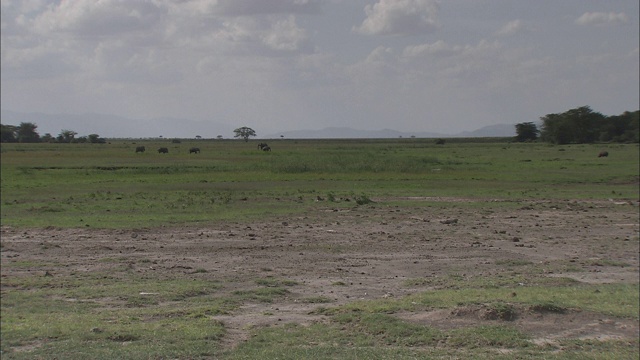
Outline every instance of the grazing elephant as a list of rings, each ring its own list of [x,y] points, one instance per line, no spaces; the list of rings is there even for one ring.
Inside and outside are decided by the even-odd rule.
[[[136,153],[140,152],[144,153],[146,150],[145,146],[137,146],[135,151]]]
[[[200,149],[196,147],[193,147],[189,149],[189,154],[194,153],[200,153]]]
[[[168,148],[164,147],[162,147],[158,149],[158,153],[168,154],[167,153],[169,152]]]
[[[260,143],[256,146],[260,149],[264,150],[265,147],[267,147],[269,146],[265,143]]]
[[[599,159],[601,157],[608,157],[608,155],[609,155],[607,151],[601,151],[598,155]]]

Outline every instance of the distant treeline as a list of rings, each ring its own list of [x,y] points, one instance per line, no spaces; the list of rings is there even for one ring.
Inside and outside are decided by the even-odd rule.
[[[630,143],[639,142],[640,130],[640,111],[628,112],[615,116],[606,116],[598,112],[594,112],[589,106],[583,106],[558,114],[549,114],[541,118],[542,124],[540,131],[532,122],[516,124],[516,140],[521,141],[536,140],[539,134],[542,141],[558,144],[607,142]]]
[[[97,134],[92,134],[85,136],[76,137],[77,132],[70,130],[62,130],[59,135],[55,137],[48,133],[41,137],[37,131],[37,125],[29,122],[24,122],[17,126],[0,124],[1,138],[1,142],[6,143],[16,142],[25,143],[35,143],[39,142],[54,143],[106,143],[106,139],[102,138]]]
[[[516,140],[520,142],[540,140],[556,144],[609,142],[628,143],[638,143],[640,139],[640,109],[633,112],[626,111],[620,115],[612,116],[607,116],[592,110],[588,105],[557,114],[549,114],[539,118],[542,122],[540,130],[534,122],[528,122],[516,124],[516,138],[448,138],[446,142],[488,142]],[[77,133],[71,130],[63,130],[55,137],[48,133],[43,136],[38,135],[36,123],[23,122],[18,126],[0,124],[1,130],[1,142],[11,142],[32,143],[41,142],[64,143],[106,143],[105,139],[96,134],[85,136],[76,137]],[[438,139],[439,143],[444,144],[444,139]]]

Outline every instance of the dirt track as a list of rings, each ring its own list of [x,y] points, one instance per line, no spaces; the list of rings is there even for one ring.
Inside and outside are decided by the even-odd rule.
[[[472,202],[466,199],[413,198],[416,207],[391,207],[375,204],[344,210],[332,209],[330,203],[321,211],[305,216],[279,219],[262,223],[226,223],[211,227],[158,228],[145,230],[41,229],[20,230],[2,227],[2,276],[42,276],[47,272],[56,277],[80,272],[103,271],[116,264],[99,260],[103,258],[120,258],[138,273],[159,278],[205,278],[219,280],[223,286],[221,293],[256,287],[256,280],[267,276],[295,281],[287,296],[272,303],[248,303],[231,315],[217,317],[230,329],[225,344],[232,347],[245,338],[247,325],[267,325],[294,322],[305,324],[320,320],[322,316],[308,314],[320,305],[330,307],[361,299],[396,298],[438,287],[438,279],[445,281],[453,275],[463,279],[503,275],[507,280],[515,270],[504,265],[506,261],[530,262],[546,277],[570,277],[586,283],[639,283],[638,204],[608,201],[524,201],[508,207],[456,206],[426,206],[432,202]],[[582,312],[543,315],[527,312],[523,310],[511,323],[543,343],[559,338],[638,338],[638,322]],[[481,305],[462,309],[400,314],[405,319],[443,328],[449,328],[503,320],[491,318]],[[8,266],[13,261],[43,261],[65,265],[34,269]],[[428,285],[411,287],[405,280],[428,279]],[[331,303],[319,304],[303,300],[312,298],[329,299]],[[514,287],[528,285],[513,283]]]

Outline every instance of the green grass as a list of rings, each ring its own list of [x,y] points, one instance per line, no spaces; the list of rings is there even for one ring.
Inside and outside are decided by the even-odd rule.
[[[45,277],[41,276],[22,276],[3,279],[1,345],[4,359],[91,358],[99,359],[116,358],[144,359],[151,358],[293,358],[298,355],[313,358],[422,358],[456,356],[482,359],[491,357],[493,348],[506,349],[522,358],[572,358],[556,352],[560,346],[574,356],[585,354],[595,359],[620,356],[637,355],[637,342],[591,342],[565,338],[557,345],[546,347],[532,344],[530,337],[510,325],[510,320],[524,312],[541,313],[589,312],[622,318],[638,319],[638,284],[578,285],[572,282],[559,286],[540,285],[497,288],[489,285],[498,279],[486,279],[468,288],[430,290],[405,297],[353,302],[335,307],[326,307],[331,301],[324,297],[301,298],[301,303],[320,304],[312,313],[325,319],[305,326],[293,323],[250,329],[251,338],[234,349],[222,348],[221,341],[227,332],[225,324],[214,319],[215,315],[233,315],[243,304],[272,302],[291,293],[285,287],[304,286],[289,280],[270,277],[256,279],[254,289],[224,291],[225,284],[201,279],[140,279],[124,267],[118,270],[102,274]],[[399,319],[395,314],[428,311],[434,309],[457,309],[469,306],[483,306],[504,323],[443,330]]]
[[[411,295],[401,299],[387,299],[375,301],[355,301],[343,306],[332,308],[320,308],[319,312],[325,314],[347,313],[354,312],[391,314],[403,311],[411,311],[446,308],[479,304],[491,304],[507,302],[533,308],[550,309],[557,308],[596,312],[613,316],[632,318],[638,318],[639,299],[638,294],[639,288],[637,284],[604,284],[600,285],[548,286],[529,286],[513,288],[478,288],[444,289]],[[513,296],[514,291],[518,296]]]
[[[201,140],[173,144],[168,141],[113,141],[109,144],[2,144],[1,201],[2,224],[25,227],[65,227],[132,228],[165,224],[202,224],[231,219],[252,219],[300,213],[312,208],[332,206],[346,207],[365,206],[379,199],[394,199],[398,197],[449,196],[470,198],[515,200],[535,198],[556,199],[638,199],[638,145],[567,145],[453,142],[443,146],[434,145],[431,139],[375,140],[274,140],[270,154],[258,151],[254,142]],[[611,157],[598,159],[596,155],[603,146],[609,150]],[[161,155],[152,150],[160,146],[169,146],[170,154]],[[136,145],[145,145],[149,151],[143,154],[135,154]],[[190,146],[200,146],[202,154],[187,154]]]
[[[478,359],[509,359],[513,358],[532,359],[542,358],[559,359],[571,359],[576,358],[599,359],[633,358],[638,356],[638,341],[599,341],[568,339],[558,340],[556,344],[545,346],[534,345],[531,338],[510,324],[521,312],[562,314],[568,311],[585,311],[622,317],[638,319],[638,285],[610,285],[589,285],[573,287],[556,287],[538,286],[518,288],[516,297],[511,296],[513,289],[497,290],[492,288],[484,289],[442,290],[430,291],[400,299],[390,299],[367,301],[359,301],[332,308],[320,307],[315,313],[326,315],[330,321],[306,327],[291,325],[270,329],[258,329],[252,338],[233,353],[231,358],[238,359],[265,354],[267,358],[290,358],[289,353],[318,359],[336,357],[351,359],[366,357],[385,359],[459,357]],[[495,315],[492,319],[504,320],[502,324],[483,325],[447,330],[440,330],[427,325],[408,322],[394,317],[394,313],[418,312],[433,309],[452,309],[482,304]],[[501,355],[496,349],[504,350]]]
[[[141,280],[134,278],[110,279],[105,276],[91,278],[55,277],[25,278],[12,278],[3,283],[2,304],[2,348],[3,358],[70,358],[74,359],[91,358],[138,358],[159,357],[169,353],[183,358],[196,357],[210,353],[218,348],[218,341],[225,333],[224,325],[211,319],[210,316],[229,312],[238,305],[232,299],[215,297],[219,285],[208,281],[160,280]],[[7,350],[24,348],[30,348],[23,353]]]

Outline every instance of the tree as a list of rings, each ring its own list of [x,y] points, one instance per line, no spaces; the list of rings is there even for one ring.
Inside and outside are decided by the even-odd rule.
[[[50,143],[55,142],[55,138],[49,133],[45,133],[41,138],[41,141],[46,143]]]
[[[91,134],[89,135],[88,136],[88,141],[91,143],[103,143],[105,142],[104,139],[101,139],[98,134]]]
[[[611,116],[607,118],[600,130],[599,140],[603,142],[613,141],[614,142],[638,142],[639,130],[639,120],[640,111],[630,112],[626,111],[622,114],[617,116]]]
[[[74,139],[77,134],[77,132],[70,130],[62,130],[60,134],[57,137],[57,141],[63,143],[69,143],[73,142]]]
[[[16,134],[17,134],[17,140],[22,143],[32,143],[40,141],[40,137],[36,130],[37,129],[37,125],[33,123],[27,122],[22,122],[18,127]]]
[[[17,127],[12,125],[4,125],[0,124],[0,130],[1,138],[0,142],[16,142],[17,140]]]
[[[632,113],[626,112],[618,116],[605,116],[592,110],[587,106],[572,109],[560,114],[549,114],[541,118],[543,122],[541,134],[542,140],[558,144],[577,143],[593,143],[597,141],[632,142],[638,142],[638,111]]]
[[[601,113],[595,112],[588,106],[585,106],[567,111],[564,115],[568,120],[571,125],[573,132],[573,142],[580,143],[593,143],[596,139],[598,132],[598,127],[602,126],[602,123],[605,118]]]
[[[533,141],[537,139],[539,132],[536,125],[532,122],[527,122],[523,123],[515,124],[516,130],[516,141],[522,142],[529,141]]]
[[[545,116],[540,118],[542,121],[541,139],[545,141],[557,144],[568,144],[571,140],[571,131],[567,119],[561,114],[548,114]]]
[[[234,130],[235,136],[233,136],[237,138],[239,137],[243,138],[247,143],[249,139],[249,137],[254,137],[256,136],[256,132],[252,129],[248,127],[244,127],[238,128]]]

